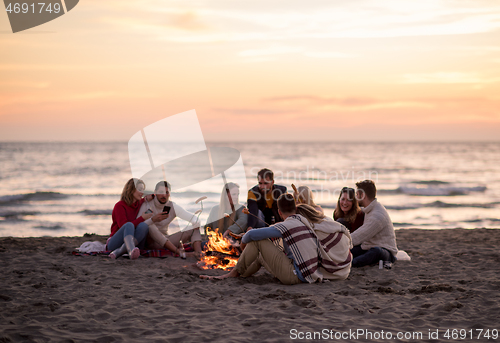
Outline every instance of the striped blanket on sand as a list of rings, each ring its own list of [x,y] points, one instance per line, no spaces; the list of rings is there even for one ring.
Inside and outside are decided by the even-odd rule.
[[[320,282],[324,279],[328,279],[332,280],[337,279],[341,280],[347,278],[351,269],[352,255],[350,251],[352,247],[352,243],[350,235],[347,229],[339,223],[327,218],[320,223],[312,224],[303,216],[297,214],[289,217],[283,222],[273,225],[279,230],[283,236],[283,240],[287,243],[293,255],[294,260],[303,276],[309,283]]]

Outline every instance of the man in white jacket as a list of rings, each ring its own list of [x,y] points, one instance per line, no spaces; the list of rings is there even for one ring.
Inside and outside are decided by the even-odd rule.
[[[377,263],[381,260],[390,262],[394,262],[398,251],[394,228],[388,213],[384,206],[379,203],[376,198],[376,187],[372,180],[365,180],[360,182],[356,183],[357,188],[356,195],[360,206],[364,207],[363,211],[365,215],[364,224],[351,234],[352,242],[354,247],[351,250],[354,258],[352,263],[352,267],[360,267]]]
[[[177,254],[179,253],[180,241],[184,243],[191,242],[195,251],[195,255],[198,259],[201,258],[201,235],[199,230],[200,224],[195,215],[185,210],[180,206],[169,200],[170,192],[170,185],[165,181],[160,181],[155,188],[155,195],[152,201],[145,201],[139,210],[138,215],[139,216],[146,212],[151,211],[154,215],[145,221],[149,228],[147,244],[149,248],[156,249],[166,248]],[[192,228],[184,231],[180,231],[169,235],[168,230],[168,225],[177,217],[190,222]]]

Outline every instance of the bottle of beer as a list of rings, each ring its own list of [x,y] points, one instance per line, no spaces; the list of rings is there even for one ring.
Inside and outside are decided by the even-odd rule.
[[[180,240],[179,254],[182,259],[186,259],[186,255],[183,242],[181,241]]]

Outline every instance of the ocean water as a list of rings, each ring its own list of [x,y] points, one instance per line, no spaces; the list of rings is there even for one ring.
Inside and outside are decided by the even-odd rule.
[[[247,188],[255,186],[257,171],[264,167],[273,169],[277,183],[290,187],[291,183],[309,186],[313,190],[316,202],[322,206],[328,216],[332,215],[342,186],[353,186],[357,180],[371,179],[376,182],[379,200],[387,209],[397,229],[414,228],[432,229],[500,227],[500,143],[278,143],[211,143],[206,144],[211,147],[231,147],[240,151],[245,168]],[[80,236],[86,233],[109,234],[112,208],[119,199],[124,184],[131,176],[127,143],[0,143],[0,236]],[[171,199],[192,213],[202,207],[194,201],[202,196],[207,196],[200,219],[204,225],[212,206],[218,203],[221,190],[215,184],[198,189],[192,186],[173,193]],[[241,193],[239,202],[246,203],[246,194]],[[179,220],[176,224],[178,229],[187,224]]]

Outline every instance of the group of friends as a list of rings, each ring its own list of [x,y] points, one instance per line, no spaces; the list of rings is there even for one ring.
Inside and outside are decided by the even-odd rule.
[[[340,192],[333,218],[326,217],[322,208],[314,202],[312,190],[306,186],[293,187],[293,193],[288,193],[285,186],[275,184],[273,171],[265,168],[257,173],[258,184],[248,191],[247,208],[239,203],[239,185],[231,182],[224,185],[221,195],[220,203],[211,209],[204,232],[216,231],[234,242],[241,251],[237,264],[229,273],[219,276],[200,275],[204,279],[223,279],[231,277],[249,277],[263,267],[285,284],[309,283],[345,279],[349,275],[351,267],[359,267],[376,264],[380,261],[394,263],[398,251],[394,228],[386,209],[376,199],[376,187],[373,181],[367,180],[356,183],[356,188],[343,187]],[[125,185],[120,200],[113,209],[111,233],[106,246],[114,260],[127,252],[130,259],[138,259],[141,249],[167,249],[179,256],[183,243],[190,242],[196,258],[203,258],[200,223],[195,213],[190,213],[170,200],[170,184],[165,181],[158,182],[153,194],[144,197],[145,185],[141,180],[131,179]],[[187,221],[189,227],[173,234],[168,233],[169,224],[177,217]]]

